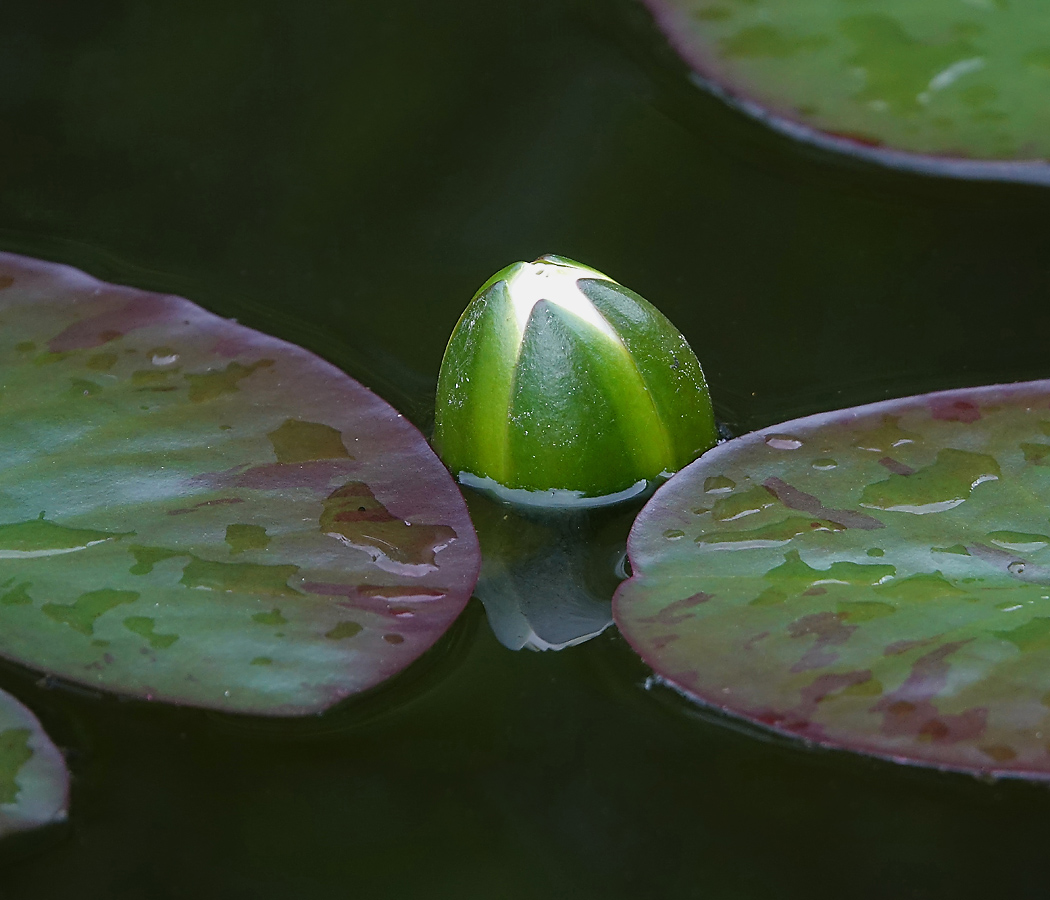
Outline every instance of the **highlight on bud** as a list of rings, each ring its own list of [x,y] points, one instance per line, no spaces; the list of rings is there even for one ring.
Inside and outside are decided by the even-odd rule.
[[[547,255],[531,263],[518,262],[493,275],[473,298],[454,329],[443,359],[438,384],[434,446],[460,483],[488,490],[505,500],[546,506],[606,504],[644,493],[655,478],[679,470],[717,442],[711,401],[700,364],[683,336],[654,306],[602,273],[563,257]]]

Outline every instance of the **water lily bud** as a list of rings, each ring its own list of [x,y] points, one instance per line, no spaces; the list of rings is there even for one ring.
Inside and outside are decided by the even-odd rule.
[[[489,279],[469,304],[450,338],[439,376],[434,443],[441,457],[462,483],[488,489],[507,500],[545,505],[592,505],[626,498],[645,491],[651,480],[682,468],[717,441],[711,401],[701,367],[687,342],[667,318],[637,294],[595,270],[560,256],[545,256],[533,263],[515,262]]]

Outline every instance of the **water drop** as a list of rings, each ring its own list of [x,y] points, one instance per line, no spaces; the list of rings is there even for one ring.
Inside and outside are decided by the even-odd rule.
[[[633,572],[632,567],[629,559],[626,550],[622,550],[618,555],[617,561],[614,567],[614,571],[617,577],[621,580],[625,580],[633,576]]]
[[[770,434],[765,439],[765,443],[773,449],[786,450],[794,450],[800,448],[803,442],[796,438],[789,435],[777,434]]]
[[[730,492],[736,487],[736,483],[726,476],[719,475],[709,477],[705,480],[704,489],[706,493],[713,493],[717,494]]]
[[[819,470],[828,470],[836,468],[837,464],[836,460],[829,458],[823,458],[812,461],[812,467]]]
[[[1010,563],[1007,568],[1010,573],[1015,575],[1019,575],[1023,574],[1026,568],[1026,564],[1022,561],[1018,560]]]
[[[679,529],[667,529],[663,534],[666,539],[674,541],[682,538],[685,534],[685,532]]]

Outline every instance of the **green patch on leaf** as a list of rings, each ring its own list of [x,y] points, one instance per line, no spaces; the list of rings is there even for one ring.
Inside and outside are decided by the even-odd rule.
[[[126,549],[134,556],[135,562],[128,571],[135,575],[146,575],[152,572],[155,565],[169,559],[189,555],[182,552],[165,548],[138,546],[130,546]]]
[[[778,502],[774,496],[764,487],[756,487],[749,490],[727,496],[716,501],[712,509],[712,517],[718,521],[731,521],[752,515],[772,506]]]
[[[256,525],[239,523],[233,523],[226,527],[225,541],[229,546],[232,554],[237,554],[251,550],[265,550],[269,546],[270,540],[264,527]]]
[[[296,419],[288,419],[277,429],[267,434],[279,463],[295,463],[331,459],[347,459],[352,458],[346,448],[339,430],[323,423],[309,422]]]
[[[0,558],[37,555],[42,556],[84,549],[97,543],[126,536],[134,532],[108,532],[99,530],[68,527],[46,520],[42,512],[39,518],[16,523],[0,524]]]
[[[842,530],[840,525],[807,517],[790,516],[780,521],[761,525],[751,529],[723,531],[715,535],[702,535],[696,539],[696,543],[716,545],[726,544],[775,546],[786,543],[798,535],[811,533],[815,531],[829,531]]]
[[[999,463],[991,456],[948,448],[939,451],[935,462],[909,475],[893,474],[889,479],[865,486],[860,505],[883,510],[921,514],[943,511],[964,502],[979,484],[997,479],[1000,473]]]
[[[175,634],[158,634],[155,630],[156,624],[153,618],[141,616],[124,618],[123,625],[130,631],[147,639],[152,649],[165,649],[175,643],[180,637]]]
[[[0,595],[0,605],[11,606],[32,604],[33,601],[28,592],[29,588],[32,586],[30,582],[22,582],[11,589],[6,591]]]
[[[271,565],[248,563],[232,563],[211,561],[194,557],[184,568],[181,583],[190,588],[201,588],[215,591],[247,593],[265,596],[283,596],[296,595],[301,593],[287,584],[288,580],[299,572],[299,567],[294,565]]]
[[[1012,643],[1021,651],[1025,652],[1035,649],[1043,650],[1050,649],[1050,617],[1036,617],[1027,622],[1012,629],[992,632],[994,635]]]
[[[42,610],[44,614],[55,621],[66,624],[75,630],[86,635],[93,635],[95,622],[107,612],[119,606],[135,602],[140,596],[138,592],[106,588],[81,594],[73,604],[44,603]]]
[[[235,393],[240,390],[240,382],[259,370],[273,365],[273,360],[263,359],[249,365],[244,365],[238,362],[231,362],[221,370],[195,374],[191,373],[184,376],[189,383],[189,400],[194,403],[203,403],[215,400],[226,394]]]
[[[282,614],[280,610],[276,608],[268,612],[259,613],[252,615],[252,621],[262,625],[271,626],[275,627],[287,624],[287,620]]]
[[[325,637],[331,640],[342,640],[348,638],[354,637],[362,631],[362,626],[356,622],[350,621],[340,623],[326,633]]]
[[[10,728],[0,732],[0,804],[11,804],[17,801],[19,790],[17,779],[18,774],[22,768],[33,756],[33,752],[29,745],[31,733],[30,728]]]
[[[896,611],[897,607],[891,604],[877,601],[857,601],[837,604],[837,612],[848,622],[864,622],[890,615]]]
[[[105,372],[110,370],[115,365],[119,358],[118,354],[111,352],[101,352],[92,355],[85,361],[84,365],[88,370],[98,372]]]
[[[967,595],[967,591],[953,585],[938,571],[930,573],[920,573],[901,579],[895,579],[875,588],[878,594],[906,603],[921,603],[947,597],[961,597]]]

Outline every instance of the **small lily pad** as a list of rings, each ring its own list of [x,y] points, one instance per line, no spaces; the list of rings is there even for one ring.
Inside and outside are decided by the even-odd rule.
[[[809,0],[645,0],[675,47],[698,73],[698,82],[787,134],[893,165],[962,176],[1050,182],[1050,107],[1044,102],[1050,88],[1050,26],[1040,0],[924,0]]]
[[[660,489],[636,520],[628,545],[634,573],[614,597],[614,620],[633,646],[665,681],[691,697],[764,726],[814,742],[911,762],[988,774],[1050,778],[1050,380],[937,393],[812,416],[736,438],[711,450]]]
[[[69,268],[0,253],[0,655],[73,681],[132,696],[239,712],[281,715],[315,713],[400,671],[437,640],[468,600],[480,563],[478,545],[460,492],[418,431],[366,388],[305,350],[208,313],[184,299],[107,285]]]
[[[13,697],[0,690],[0,837],[63,821],[67,818],[69,777],[63,756],[47,735],[34,715]]]

